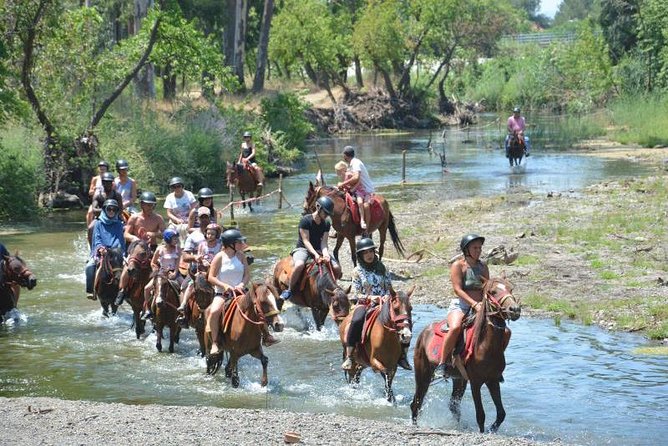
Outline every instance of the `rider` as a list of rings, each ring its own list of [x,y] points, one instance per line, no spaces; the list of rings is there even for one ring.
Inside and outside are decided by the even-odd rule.
[[[340,277],[340,267],[334,258],[329,256],[327,241],[328,243],[328,235],[331,225],[327,217],[332,215],[334,208],[334,204],[331,198],[326,196],[318,198],[316,202],[316,208],[314,212],[306,215],[301,218],[298,228],[298,240],[295,248],[291,253],[293,260],[293,269],[291,274],[289,287],[281,293],[281,298],[285,300],[292,298],[292,291],[298,287],[300,279],[306,263],[309,257],[313,258],[318,263],[321,259],[325,262],[331,262],[336,277]]]
[[[86,296],[88,299],[95,300],[94,291],[94,283],[96,266],[100,259],[100,253],[106,249],[119,247],[125,252],[125,242],[123,234],[123,223],[119,218],[121,208],[116,200],[112,199],[108,199],[103,203],[101,215],[93,223],[90,258],[85,267],[86,283]]]
[[[341,367],[345,370],[350,370],[352,366],[352,355],[355,345],[361,341],[362,331],[367,310],[382,303],[381,299],[387,296],[393,292],[390,274],[376,254],[376,246],[371,238],[361,238],[356,245],[357,265],[353,271],[352,282],[352,293],[358,304],[355,308],[348,330],[346,342],[346,357]],[[412,370],[407,360],[408,344],[402,344],[402,354],[399,360],[398,365],[407,370]]]
[[[243,135],[243,141],[241,144],[241,150],[238,158],[237,163],[242,164],[245,166],[249,164],[252,168],[251,170],[257,182],[258,187],[262,187],[264,179],[264,174],[262,169],[256,162],[256,149],[255,145],[252,141],[252,133],[246,130]]]
[[[348,188],[354,190],[360,212],[361,217],[360,226],[365,231],[370,220],[370,205],[369,200],[374,191],[374,186],[370,178],[367,170],[364,164],[360,159],[355,157],[355,149],[351,146],[345,146],[343,153],[343,158],[349,165],[349,170],[352,174],[349,178],[337,185],[339,189],[343,189]]]
[[[214,207],[213,198],[213,190],[207,187],[203,187],[198,192],[197,198],[199,203],[198,207],[207,207],[210,212],[209,214],[211,223],[217,223],[217,212]],[[200,227],[200,223],[198,217],[198,208],[195,208],[190,211],[188,219],[188,230],[191,234],[195,229]]]
[[[450,276],[454,291],[457,297],[451,301],[447,317],[448,330],[443,343],[441,364],[448,363],[456,344],[461,334],[463,318],[472,310],[479,311],[483,297],[483,287],[484,281],[489,279],[489,268],[480,259],[485,238],[476,234],[467,234],[461,239],[460,246],[463,256],[452,263],[450,270]],[[506,328],[504,347],[508,344],[510,337],[510,331]]]
[[[235,293],[244,293],[248,292],[246,287],[250,279],[250,273],[244,252],[246,238],[236,229],[228,229],[221,234],[223,249],[214,256],[208,275],[208,280],[215,290],[214,299],[208,309],[207,326],[211,333],[212,344],[209,355],[216,355],[220,353],[218,342],[220,319],[225,300],[231,299]],[[265,324],[261,324],[263,335],[263,345],[270,346],[280,341],[270,334]]]
[[[102,185],[102,181],[101,177],[103,173],[107,172],[109,168],[109,164],[106,161],[102,160],[98,164],[98,175],[94,176],[91,180],[88,193],[90,199],[98,192],[102,192],[103,188]]]
[[[524,116],[521,116],[521,111],[519,107],[515,107],[513,110],[513,114],[508,118],[507,125],[508,134],[506,135],[505,142],[505,154],[507,159],[509,156],[509,144],[512,137],[516,134],[524,137],[525,147],[525,156],[530,157],[530,144],[529,137],[524,134],[526,124]]]
[[[93,197],[92,202],[87,212],[86,218],[88,230],[88,242],[91,243],[92,233],[95,218],[97,218],[101,213],[103,205],[107,200],[111,199],[116,200],[119,206],[119,217],[120,219],[120,214],[123,210],[121,195],[114,189],[114,175],[110,172],[101,173],[102,186],[103,188],[101,192],[97,192]]]
[[[125,240],[128,245],[135,241],[142,239],[146,241],[149,245],[152,253],[157,249],[157,238],[160,237],[165,229],[164,221],[161,215],[154,212],[157,200],[155,196],[152,192],[144,191],[140,197],[140,205],[142,212],[133,214],[129,219],[126,226],[124,235]],[[125,290],[128,284],[128,276],[127,269],[124,269],[120,279],[119,290],[115,303],[117,306],[121,305],[125,296]]]
[[[151,266],[154,273],[161,274],[166,274],[169,280],[178,282],[180,277],[178,267],[181,255],[181,251],[179,243],[179,235],[174,229],[168,228],[163,232],[163,242],[155,252],[151,261]],[[144,288],[144,303],[146,310],[142,317],[145,321],[153,316],[151,309],[151,297],[155,287],[154,283],[156,279],[152,278]],[[156,304],[161,305],[162,301],[159,295]]]
[[[168,226],[174,229],[185,239],[188,234],[188,220],[191,210],[197,207],[197,201],[192,192],[184,189],[184,181],[179,177],[172,177],[169,182],[169,187],[172,192],[166,196],[164,206],[167,211],[169,222]]]
[[[131,214],[138,212],[135,203],[137,196],[137,185],[136,181],[128,176],[129,163],[123,159],[116,160],[116,168],[118,176],[114,181],[114,186],[116,191],[119,192],[122,198],[123,208]]]

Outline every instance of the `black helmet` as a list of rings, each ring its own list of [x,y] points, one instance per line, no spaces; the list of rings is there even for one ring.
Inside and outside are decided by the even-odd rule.
[[[118,202],[114,199],[106,199],[103,204],[102,209],[106,210],[109,207],[116,207],[118,210],[119,206]]]
[[[327,197],[328,196],[319,197],[316,203],[316,210],[323,210],[327,215],[331,215],[333,213],[334,209],[334,203],[331,198]]]
[[[246,131],[243,133],[243,137],[252,137],[252,135],[250,131]]]
[[[239,230],[235,229],[228,229],[223,232],[221,237],[223,246],[233,246],[235,242],[239,241],[240,242],[245,242],[247,238],[243,236]]]
[[[184,183],[181,177],[172,177],[169,181],[169,182],[168,186],[171,187],[177,185],[177,184],[184,185]]]
[[[514,106],[513,113],[520,113],[521,111],[520,107],[516,106],[515,108]]]
[[[114,180],[114,175],[110,172],[106,172],[101,175],[101,180],[104,182],[113,182]]]
[[[212,189],[205,187],[204,187],[199,190],[198,195],[198,199],[201,200],[205,198],[211,198],[213,197],[213,193]]]
[[[151,192],[146,191],[141,193],[140,198],[140,202],[151,204],[156,204],[157,200],[155,194]]]
[[[106,167],[107,169],[109,168],[109,164],[106,161],[102,160],[98,163],[98,167]]]
[[[463,237],[460,243],[460,247],[462,251],[466,256],[467,254],[467,248],[470,243],[476,240],[480,240],[483,244],[485,242],[485,238],[476,234],[472,233],[468,234]]]
[[[359,254],[364,251],[377,248],[372,239],[367,237],[364,237],[359,240],[356,245],[356,253]]]
[[[127,161],[123,159],[120,159],[116,161],[116,170],[118,171],[122,169],[128,169],[129,167],[129,165]]]

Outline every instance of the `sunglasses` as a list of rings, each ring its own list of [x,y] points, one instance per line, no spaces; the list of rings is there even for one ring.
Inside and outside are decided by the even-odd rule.
[[[183,185],[181,184],[177,184],[170,186],[170,189],[183,188]]]
[[[110,211],[114,212],[118,212],[119,208],[115,207],[107,207],[106,210],[108,212]]]

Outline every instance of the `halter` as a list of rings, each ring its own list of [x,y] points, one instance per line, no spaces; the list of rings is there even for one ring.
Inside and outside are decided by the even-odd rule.
[[[106,272],[111,273],[108,281],[104,283],[108,285],[113,283],[115,279],[114,274],[119,271],[122,271],[123,267],[112,267],[111,262],[107,253],[109,252],[105,249],[100,250],[100,255],[102,260],[101,264],[101,268],[105,270]]]
[[[149,250],[145,251],[146,256],[144,260],[140,260],[137,254],[133,254],[129,256],[127,262],[128,266],[133,262],[137,265],[139,269],[145,269],[149,267],[150,265],[150,247]],[[136,245],[139,246],[141,245]]]
[[[386,324],[382,324],[388,331],[396,332],[408,326],[410,329],[412,326],[412,321],[410,316],[408,313],[396,314],[394,308],[394,307],[391,303],[391,299],[386,299],[385,304],[389,305],[390,321],[395,327],[391,327]],[[397,296],[398,300],[400,298]]]
[[[20,259],[16,256],[12,257],[10,255],[9,260],[3,258],[1,262],[2,262],[2,267],[4,279],[4,284],[14,284],[21,285],[21,280],[25,278],[26,281],[32,273]],[[17,273],[14,272],[13,268],[10,268],[10,262],[17,262],[21,265],[21,270]]]

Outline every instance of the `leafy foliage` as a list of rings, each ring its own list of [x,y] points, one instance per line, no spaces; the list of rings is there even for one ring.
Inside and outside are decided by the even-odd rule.
[[[266,126],[274,132],[279,132],[284,135],[283,140],[284,144],[290,147],[295,147],[303,149],[303,144],[309,134],[313,133],[314,129],[313,125],[306,119],[305,112],[309,105],[305,102],[295,93],[280,93],[274,98],[264,98],[261,102],[261,116]]]

